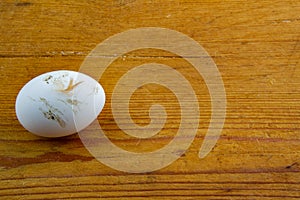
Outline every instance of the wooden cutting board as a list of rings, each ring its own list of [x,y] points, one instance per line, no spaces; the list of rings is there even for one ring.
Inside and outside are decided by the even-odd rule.
[[[127,199],[131,198],[144,199],[300,199],[300,80],[300,1],[196,1],[173,1],[169,0],[147,1],[122,0],[110,1],[77,1],[1,0],[0,5],[0,194],[0,199]],[[168,166],[151,172],[137,173],[123,172],[98,161],[85,147],[78,134],[58,139],[40,138],[26,131],[17,120],[14,107],[17,94],[24,84],[33,78],[45,72],[64,69],[78,71],[85,58],[97,45],[113,35],[142,27],[159,27],[177,31],[194,40],[206,50],[216,64],[223,81],[227,101],[225,122],[219,139],[210,153],[205,157],[200,159],[198,155],[200,147],[209,128],[212,114],[212,104],[206,81],[185,58],[198,56],[196,55],[177,55],[169,51],[150,48],[136,50],[120,55],[111,54],[101,55],[105,58],[116,57],[99,80],[106,92],[106,105],[97,120],[112,143],[128,152],[147,153],[160,149],[169,144],[175,137],[181,121],[180,103],[171,90],[158,84],[147,84],[136,89],[130,100],[129,112],[135,124],[143,126],[150,123],[149,109],[152,104],[161,104],[166,110],[167,118],[162,130],[155,136],[143,139],[127,135],[118,127],[111,110],[112,95],[117,82],[127,71],[146,63],[159,63],[169,66],[183,75],[193,88],[199,104],[200,116],[199,126],[194,139],[189,147],[183,150],[182,155]],[[119,156],[119,166],[126,165],[126,161]]]

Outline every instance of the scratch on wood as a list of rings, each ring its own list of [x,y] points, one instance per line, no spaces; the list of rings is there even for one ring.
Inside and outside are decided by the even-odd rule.
[[[293,167],[298,165],[298,163],[296,162],[290,165],[286,166],[286,169],[289,169]]]

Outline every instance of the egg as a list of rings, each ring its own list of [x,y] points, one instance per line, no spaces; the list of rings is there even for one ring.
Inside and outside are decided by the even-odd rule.
[[[105,94],[101,85],[95,80],[89,76],[79,72],[64,70],[59,70],[46,73],[38,76],[29,81],[20,91],[17,96],[15,105],[16,115],[19,121],[25,129],[34,134],[39,136],[50,137],[60,137],[70,135],[80,131],[87,127],[95,120],[102,110],[105,103]]]

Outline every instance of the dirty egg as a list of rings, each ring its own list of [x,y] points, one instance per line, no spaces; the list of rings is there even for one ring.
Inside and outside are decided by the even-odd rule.
[[[60,137],[70,135],[84,129],[95,120],[96,120],[104,105],[105,101],[105,94],[101,85],[94,79],[82,73],[73,71],[61,70],[43,74],[34,78],[25,85],[20,91],[17,97],[15,106],[17,118],[23,126],[26,129],[35,135],[47,137]]]

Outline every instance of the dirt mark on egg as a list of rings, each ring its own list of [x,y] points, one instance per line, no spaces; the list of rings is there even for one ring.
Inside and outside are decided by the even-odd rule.
[[[82,103],[77,100],[75,99],[73,100],[71,99],[67,99],[67,103],[68,103],[75,106],[80,105],[78,104]]]
[[[40,108],[39,109],[43,114],[45,118],[49,120],[53,120],[57,122],[58,122],[58,123],[63,129],[66,125],[66,122],[62,119],[61,115],[63,115],[63,113],[56,108],[49,104],[49,102],[44,98],[40,97],[40,101],[44,103],[47,108],[47,110],[42,110],[44,109]]]
[[[82,83],[84,82],[82,81],[75,83],[74,84],[74,80],[72,77],[68,78],[66,78],[70,75],[67,73],[66,73],[59,76],[54,76],[50,75],[46,76],[43,80],[44,81],[48,84],[50,84],[50,83],[54,86],[57,91],[62,92],[66,94],[67,94],[73,90],[76,87]],[[68,86],[65,86],[66,85]]]
[[[48,84],[49,84],[49,80],[53,78],[53,77],[54,76],[50,75],[48,76],[43,80]]]
[[[74,114],[77,114],[80,110],[80,104],[82,104],[82,102],[77,100],[78,99],[72,99],[70,98],[65,100],[61,99],[59,99],[57,100],[63,103],[67,106],[69,106],[72,110]]]
[[[64,128],[66,125],[65,121],[62,119],[61,118],[59,115],[53,113],[51,110],[45,111],[41,109],[40,109],[44,116],[46,118],[50,120],[52,120],[57,121],[60,126]]]

